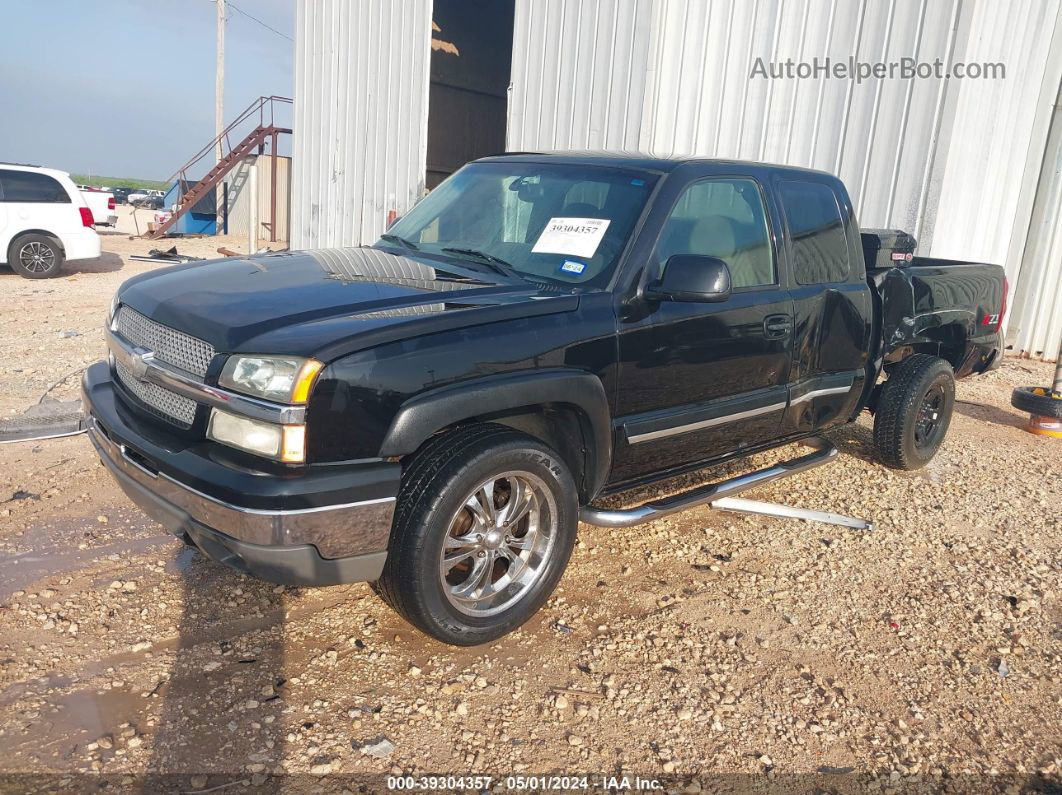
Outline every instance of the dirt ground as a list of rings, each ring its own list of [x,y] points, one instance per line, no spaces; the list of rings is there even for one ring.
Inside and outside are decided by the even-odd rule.
[[[99,228],[103,251],[101,258],[65,263],[61,277],[43,280],[27,280],[0,266],[0,419],[18,414],[47,394],[49,398],[70,399],[77,396],[77,375],[87,365],[104,356],[102,327],[111,296],[125,279],[166,264],[134,261],[129,256],[146,255],[153,249],[176,247],[179,253],[208,258],[219,258],[218,246],[245,254],[249,248],[247,236],[222,236],[155,241],[134,236],[137,228],[145,230],[155,211],[119,205],[116,229]]]
[[[834,435],[842,460],[747,495],[873,519],[873,532],[696,509],[626,531],[582,526],[570,568],[547,607],[521,630],[487,647],[455,650],[412,631],[362,584],[320,589],[283,588],[252,580],[207,561],[136,511],[97,462],[85,436],[0,446],[0,790],[83,789],[105,780],[121,789],[171,790],[381,791],[389,774],[483,774],[493,781],[443,784],[439,789],[547,789],[507,777],[546,773],[587,775],[589,790],[604,788],[603,775],[651,778],[683,791],[930,789],[977,792],[1024,784],[1049,791],[1062,785],[1062,442],[1028,435],[1008,398],[1013,385],[1048,383],[1050,365],[1008,359],[996,373],[962,382],[950,435],[932,465],[915,474],[887,470],[872,459],[868,418]],[[113,234],[101,262],[72,266],[64,279],[34,282],[0,273],[0,406],[6,416],[36,401],[52,384],[102,355],[101,323],[111,294],[122,280],[151,266],[125,258],[158,245]],[[177,241],[178,251],[209,255],[218,241]],[[72,397],[76,378],[72,376],[51,394]]]

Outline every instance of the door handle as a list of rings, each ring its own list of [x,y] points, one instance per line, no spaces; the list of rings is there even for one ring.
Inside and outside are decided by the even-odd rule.
[[[787,336],[791,333],[793,328],[792,319],[789,315],[781,314],[768,315],[764,320],[763,324],[765,336],[769,338],[783,338]]]

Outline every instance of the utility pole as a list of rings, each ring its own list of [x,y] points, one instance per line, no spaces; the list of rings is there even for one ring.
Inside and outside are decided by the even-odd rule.
[[[224,157],[223,144],[220,136],[225,127],[224,114],[224,67],[226,0],[215,0],[217,13],[216,26],[216,70],[215,93],[215,131],[218,138],[215,149],[216,160],[219,164]],[[219,183],[215,188],[217,234],[223,231],[224,216],[226,212],[223,184]]]
[[[226,4],[225,0],[216,0],[217,19],[216,24],[216,71],[215,94],[215,132],[218,137],[224,128],[224,114],[223,110],[224,98],[224,64],[225,34],[225,20]],[[216,146],[216,158],[219,163],[224,155],[222,147],[222,143],[219,139]]]

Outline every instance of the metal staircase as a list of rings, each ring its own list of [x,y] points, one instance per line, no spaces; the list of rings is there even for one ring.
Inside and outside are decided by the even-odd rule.
[[[274,241],[276,226],[276,167],[277,141],[280,133],[292,133],[291,129],[275,125],[275,104],[292,104],[291,98],[272,96],[258,98],[219,134],[176,171],[166,182],[179,184],[179,199],[168,219],[147,234],[151,238],[159,238],[166,234],[185,213],[189,211],[220,182],[234,167],[250,154],[263,154],[268,140],[272,156],[270,231]],[[197,183],[189,179],[188,172],[213,153],[219,146],[224,155]],[[231,139],[245,132],[234,147],[231,143]]]

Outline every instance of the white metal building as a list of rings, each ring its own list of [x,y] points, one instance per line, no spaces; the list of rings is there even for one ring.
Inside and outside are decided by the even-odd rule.
[[[923,255],[1004,263],[1012,286],[1007,338],[1016,353],[1054,359],[1062,329],[1062,0],[525,0],[473,3],[460,0],[300,0],[297,20],[292,246],[341,246],[373,241],[392,213],[401,215],[431,186],[466,160],[501,150],[612,149],[757,160],[814,167],[839,174],[849,187],[863,227],[901,227],[917,235]],[[1004,64],[1005,77],[904,79],[770,78],[751,75],[755,65],[849,59],[865,62]]]

